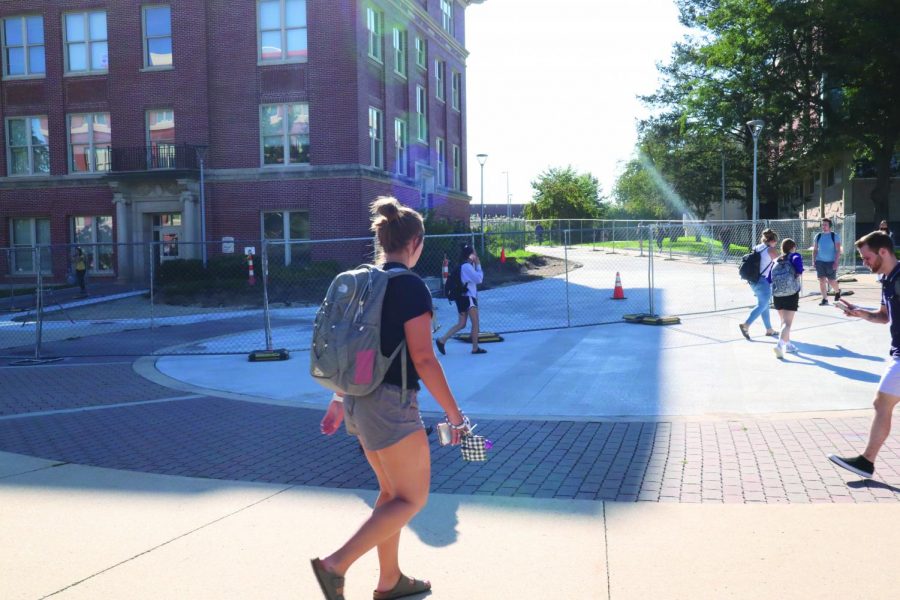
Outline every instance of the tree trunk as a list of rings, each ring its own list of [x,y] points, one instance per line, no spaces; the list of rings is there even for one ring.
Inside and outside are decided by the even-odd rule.
[[[882,219],[889,220],[889,198],[891,179],[891,163],[893,144],[883,144],[873,149],[874,158],[876,167],[876,183],[871,193],[871,199],[873,203],[873,210],[872,221],[877,224]]]

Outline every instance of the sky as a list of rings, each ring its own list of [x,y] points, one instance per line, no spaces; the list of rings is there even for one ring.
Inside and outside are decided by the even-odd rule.
[[[655,92],[660,81],[656,64],[668,62],[674,42],[681,40],[686,30],[680,25],[674,0],[489,0],[466,8],[467,100],[468,189],[475,205],[481,202],[481,171],[476,154],[489,154],[484,166],[484,203],[506,203],[508,183],[513,204],[532,200],[531,182],[548,168],[572,166],[579,172],[589,172],[599,179],[604,196],[611,194],[617,174],[633,154],[637,122],[650,113],[636,96]]]

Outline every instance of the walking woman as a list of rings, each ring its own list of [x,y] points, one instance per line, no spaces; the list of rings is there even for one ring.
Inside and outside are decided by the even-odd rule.
[[[483,282],[483,273],[478,256],[473,247],[465,244],[461,249],[459,260],[460,267],[460,278],[466,289],[465,294],[461,294],[455,301],[458,311],[459,318],[457,324],[452,327],[441,337],[434,341],[441,354],[446,354],[445,345],[449,339],[466,325],[467,319],[471,319],[471,330],[472,354],[483,354],[488,351],[478,346],[480,323],[477,296],[477,286]]]
[[[331,435],[345,418],[348,433],[358,436],[381,489],[372,514],[345,544],[329,555],[311,560],[314,573],[327,600],[343,600],[344,575],[354,562],[373,548],[377,548],[380,573],[373,600],[387,600],[424,592],[432,588],[429,582],[408,577],[401,572],[398,554],[401,529],[426,505],[430,484],[430,452],[417,401],[420,378],[445,412],[452,429],[452,443],[457,444],[470,427],[468,419],[460,411],[433,350],[431,336],[432,305],[429,290],[418,276],[398,276],[389,280],[382,311],[381,352],[389,356],[404,339],[407,343],[406,398],[402,394],[402,353],[398,353],[380,386],[366,397],[335,395],[321,423],[321,432]],[[384,254],[383,269],[413,269],[422,254],[424,238],[423,219],[417,212],[400,204],[394,197],[380,197],[372,205],[372,227]]]
[[[757,317],[761,317],[766,329],[765,336],[776,336],[777,332],[771,326],[769,304],[772,296],[771,283],[771,271],[778,256],[778,252],[775,247],[777,243],[777,235],[772,229],[765,229],[761,236],[761,243],[754,247],[754,251],[760,254],[760,263],[759,278],[756,283],[749,283],[757,299],[757,306],[753,309],[744,323],[739,324],[740,331],[746,339],[750,340],[749,327]]]
[[[796,244],[791,238],[786,238],[781,243],[782,256],[778,258],[771,274],[773,294],[773,304],[778,313],[782,323],[779,340],[773,350],[777,358],[782,359],[785,351],[797,353],[797,348],[790,341],[790,333],[795,314],[798,309],[803,269],[802,257],[796,251]]]

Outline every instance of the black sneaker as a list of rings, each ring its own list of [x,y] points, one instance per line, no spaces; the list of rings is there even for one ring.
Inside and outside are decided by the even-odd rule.
[[[837,291],[834,296],[834,301],[837,302],[838,302],[841,296],[841,291]]]
[[[820,306],[824,306],[829,304],[828,300],[825,298],[823,298],[820,302],[819,304]]]
[[[839,466],[856,474],[864,478],[872,478],[874,471],[874,464],[864,457],[860,456],[849,458],[840,457],[832,454],[828,456],[830,460]]]
[[[442,355],[446,354],[445,348],[445,344],[438,339],[434,341],[439,351]]]

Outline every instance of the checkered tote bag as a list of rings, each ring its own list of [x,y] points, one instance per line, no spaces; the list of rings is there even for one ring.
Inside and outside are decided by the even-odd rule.
[[[485,436],[471,434],[462,438],[461,443],[461,454],[463,459],[467,461],[487,461],[487,452],[485,446]]]

